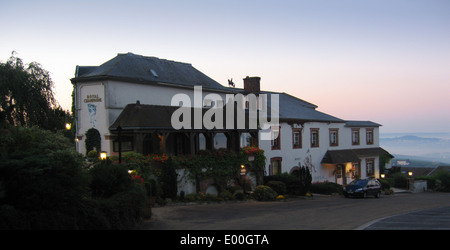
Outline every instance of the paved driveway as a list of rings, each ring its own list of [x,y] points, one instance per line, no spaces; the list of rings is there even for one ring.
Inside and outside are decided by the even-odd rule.
[[[448,207],[443,207],[425,210],[403,214],[385,218],[380,220],[375,221],[363,229],[366,230],[450,230],[450,206],[446,206]]]
[[[312,199],[297,198],[286,202],[260,202],[252,201],[231,203],[211,204],[182,205],[153,208],[153,215],[152,219],[141,224],[139,229],[156,230],[165,229],[174,230],[258,230],[313,229],[317,230],[328,229],[346,230],[353,229],[364,229],[368,226],[375,225],[374,221],[397,215],[424,210],[450,206],[450,195],[446,193],[402,193],[389,196],[382,196],[378,199],[370,197],[366,199],[347,199],[340,196],[316,196]],[[409,220],[415,221],[418,217],[411,213]]]

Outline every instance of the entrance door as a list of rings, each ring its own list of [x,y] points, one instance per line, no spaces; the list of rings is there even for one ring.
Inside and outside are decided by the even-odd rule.
[[[347,181],[345,168],[346,168],[344,164],[337,164],[336,167],[336,174],[335,172],[336,183],[342,185],[347,185]]]

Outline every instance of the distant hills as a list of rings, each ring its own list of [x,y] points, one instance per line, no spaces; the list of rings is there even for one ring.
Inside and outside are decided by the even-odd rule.
[[[441,165],[450,165],[450,133],[427,133],[403,134],[397,133],[399,134],[380,134],[380,145],[396,157],[394,158],[404,160],[408,159],[411,161],[411,165],[423,167],[435,167]]]
[[[435,161],[434,158],[416,156],[406,155],[398,155],[394,154],[395,159],[392,159],[391,164],[393,165],[409,167],[416,167],[431,168],[435,168],[439,166],[446,166],[450,165],[450,162]]]

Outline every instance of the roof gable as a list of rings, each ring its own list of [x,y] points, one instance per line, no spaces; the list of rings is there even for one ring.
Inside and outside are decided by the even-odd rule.
[[[161,59],[154,57],[149,57],[129,53],[125,54],[119,54],[115,57],[99,66],[95,67],[91,66],[78,66],[76,77],[71,80],[74,82],[80,82],[101,79],[110,79],[146,83],[163,83],[184,86],[191,86],[200,85],[205,88],[225,90],[226,88],[196,69],[190,64]]]

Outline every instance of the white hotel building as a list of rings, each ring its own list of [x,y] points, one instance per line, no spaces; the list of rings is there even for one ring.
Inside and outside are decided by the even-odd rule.
[[[267,159],[265,171],[266,175],[295,171],[300,166],[309,166],[314,182],[327,181],[346,184],[356,177],[380,176],[380,154],[391,155],[379,146],[379,124],[369,121],[348,121],[320,112],[315,105],[285,93],[268,92],[260,90],[260,77],[245,77],[243,89],[223,86],[202,73],[189,64],[128,53],[119,55],[99,66],[77,66],[75,77],[71,80],[75,87],[75,94],[77,150],[86,155],[86,131],[91,130],[100,135],[100,151],[105,151],[109,155],[118,151],[118,130],[120,130],[122,152],[133,151],[144,154],[155,153],[180,154],[195,153],[200,150],[226,147],[232,150],[238,150],[241,146],[257,145],[264,150]],[[268,98],[267,109],[271,108],[270,95],[278,95],[279,105],[279,126],[272,126],[271,130],[280,133],[278,137],[272,140],[261,140],[262,131],[248,126],[242,128],[235,126],[232,130],[226,127],[209,129],[192,125],[190,128],[174,129],[170,123],[172,115],[179,108],[172,105],[172,98],[178,94],[183,94],[189,98],[194,109],[203,107],[200,112],[204,115],[211,106],[224,104],[220,100],[226,100],[227,95],[243,94],[244,96],[251,93],[256,95],[267,94]],[[202,86],[201,98],[196,97],[195,86]],[[224,125],[230,117],[224,117]],[[238,117],[234,116],[235,125]]]

